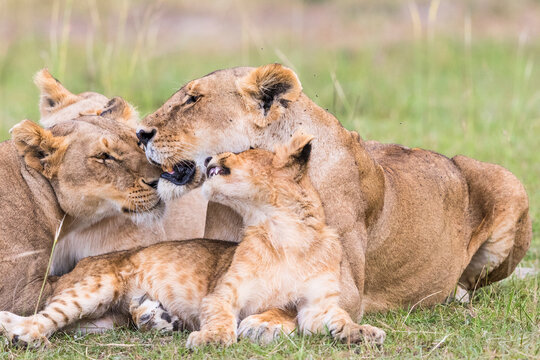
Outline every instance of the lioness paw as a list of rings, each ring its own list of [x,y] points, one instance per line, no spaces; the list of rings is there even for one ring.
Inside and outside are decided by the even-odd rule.
[[[221,327],[208,330],[207,329],[193,332],[189,335],[186,346],[191,349],[208,345],[214,345],[229,346],[237,342],[237,336],[234,330],[229,329],[224,327]]]
[[[46,336],[39,331],[41,326],[31,317],[24,317],[18,316],[9,312],[0,312],[0,333],[7,337],[10,343],[15,346],[30,347],[37,347],[43,343],[48,344]]]
[[[273,341],[284,335],[294,335],[294,331],[296,326],[295,322],[286,322],[269,320],[259,314],[246,317],[240,324],[238,330],[238,336],[241,338],[246,338],[254,342],[264,345],[268,344]]]
[[[182,328],[180,319],[176,316],[171,314],[163,307],[159,301],[152,300],[145,295],[141,298],[133,299],[130,305],[130,312],[133,320],[138,329],[144,331],[156,330],[166,332],[173,331],[177,331]]]
[[[386,335],[385,331],[376,327],[369,325],[359,325],[355,323],[348,323],[334,336],[345,343],[364,343],[362,342],[370,343],[378,345],[383,345]]]

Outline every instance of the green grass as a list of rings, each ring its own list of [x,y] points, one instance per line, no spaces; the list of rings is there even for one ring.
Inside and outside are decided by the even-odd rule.
[[[397,42],[372,41],[350,50],[289,41],[266,42],[264,46],[252,43],[242,46],[241,51],[216,51],[194,48],[170,49],[162,55],[152,55],[150,49],[127,46],[113,36],[113,41],[99,33],[89,42],[58,38],[57,47],[51,46],[48,33],[26,32],[4,47],[0,46],[0,141],[10,137],[6,130],[23,118],[38,119],[38,94],[31,81],[32,74],[45,65],[73,92],[92,90],[111,96],[120,95],[138,106],[141,116],[155,110],[182,84],[219,68],[243,65],[258,65],[271,62],[283,62],[297,70],[306,93],[320,105],[334,113],[347,128],[357,130],[364,138],[432,149],[449,156],[460,154],[502,165],[514,172],[524,183],[529,195],[534,234],[533,243],[523,262],[523,266],[540,268],[540,72],[537,61],[540,57],[540,42],[519,43],[517,39],[474,38],[470,45],[463,42],[462,28],[452,33],[435,35],[432,40],[406,38]],[[540,358],[540,276],[520,280],[513,278],[478,291],[470,305],[449,304],[427,309],[403,310],[365,316],[365,322],[385,329],[389,336],[381,349],[337,344],[325,337],[286,339],[264,348],[245,342],[225,350],[208,348],[203,351],[191,352],[184,348],[186,335],[143,334],[124,329],[101,335],[92,335],[76,338],[60,334],[53,336],[51,348],[36,350],[11,349],[0,344],[0,357],[31,359],[64,358],[216,358],[320,358],[377,357],[399,358],[424,357],[477,358]],[[25,25],[32,23],[29,16],[13,12],[14,19]],[[60,20],[68,7],[60,7]]]
[[[407,309],[380,314],[365,316],[365,322],[385,329],[388,334],[385,344],[380,348],[358,345],[349,346],[335,342],[326,336],[284,338],[264,347],[245,341],[226,349],[207,347],[198,351],[187,350],[184,346],[188,334],[165,335],[157,333],[141,333],[125,329],[116,330],[103,335],[89,335],[77,338],[64,334],[56,334],[51,339],[52,346],[35,350],[13,349],[0,344],[0,356],[22,359],[91,358],[170,359],[183,358],[202,359],[225,358],[313,358],[317,359],[336,358],[377,358],[382,357],[399,359],[417,357],[444,358],[496,358],[503,357],[519,359],[540,357],[539,311],[540,277],[530,277],[526,281],[511,279],[480,290],[475,295],[470,306],[454,303],[411,312]]]

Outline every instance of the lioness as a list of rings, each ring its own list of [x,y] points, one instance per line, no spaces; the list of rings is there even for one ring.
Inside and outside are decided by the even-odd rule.
[[[0,205],[3,210],[2,230],[0,234],[2,249],[0,296],[0,308],[19,313],[27,313],[34,310],[57,230],[61,228],[64,237],[83,227],[88,227],[112,215],[123,214],[140,222],[158,215],[163,211],[163,205],[157,194],[156,187],[160,171],[145,160],[144,153],[139,149],[132,127],[104,117],[88,116],[75,121],[60,122],[47,130],[27,120],[16,125],[11,131],[13,141],[0,142],[0,150],[4,159],[0,173],[7,184],[0,189]],[[50,280],[45,289],[45,296],[50,292]],[[86,246],[81,242],[80,247]]]
[[[196,237],[203,234],[205,203],[199,194],[168,204],[161,220],[138,216],[138,212],[145,212],[144,207],[131,214],[124,214],[120,208],[105,208],[110,196],[118,196],[108,193],[107,189],[117,188],[125,198],[131,190],[123,185],[144,177],[150,167],[144,161],[144,153],[138,148],[136,139],[128,129],[136,125],[137,114],[131,105],[120,98],[109,99],[101,94],[90,92],[77,95],[70,92],[44,68],[35,75],[34,80],[40,91],[40,122],[49,128],[59,124],[60,132],[75,132],[65,137],[66,145],[76,155],[69,157],[60,156],[56,158],[61,174],[48,180],[37,172],[25,161],[17,160],[13,145],[8,142],[1,145],[6,155],[0,170],[6,180],[1,194],[10,194],[0,198],[3,210],[3,228],[0,232],[1,257],[0,272],[3,280],[0,286],[0,310],[8,310],[24,314],[34,310],[50,253],[54,232],[59,223],[39,218],[42,207],[61,206],[60,213],[66,214],[51,263],[51,275],[61,275],[71,270],[81,258],[155,243],[171,237],[177,240]],[[109,164],[112,160],[104,160],[106,167],[95,169],[91,161],[93,154],[89,153],[104,135],[110,140],[109,147],[122,149],[122,157],[134,160],[133,164],[128,161],[119,161],[119,171],[114,171]],[[16,142],[23,128],[34,132],[36,138],[49,132],[26,124],[21,128],[15,128],[13,136]],[[47,231],[41,232],[34,227],[23,228],[35,221],[46,222]],[[97,203],[96,197],[83,196],[86,186],[93,187],[102,204]],[[53,180],[57,187],[50,193],[41,188]],[[103,116],[99,123],[94,120],[91,127],[88,123],[89,115],[99,115]],[[87,125],[71,126],[65,120],[82,121]],[[156,180],[160,172],[152,170],[152,179]],[[64,194],[61,198],[53,192],[60,188]],[[34,214],[23,222],[16,220],[30,214]],[[99,324],[108,327],[113,325],[108,321]],[[20,140],[19,150],[24,154],[23,144]],[[74,204],[71,208],[63,208],[62,204]],[[72,187],[83,185],[80,192]],[[13,196],[19,198],[17,202],[10,201]],[[63,201],[55,206],[57,199]],[[56,216],[47,211],[47,216]],[[25,205],[23,199],[30,200]],[[180,217],[187,218],[185,223]],[[26,234],[21,237],[17,233]]]
[[[276,63],[256,68],[236,68],[218,71],[188,83],[177,92],[159,109],[145,118],[137,133],[149,159],[171,173],[171,178],[160,178],[158,190],[162,198],[173,198],[201,185],[203,178],[201,170],[208,155],[227,151],[238,152],[254,147],[270,150],[278,143],[286,141],[298,128],[314,135],[312,158],[309,174],[315,188],[320,194],[329,225],[337,229],[343,246],[341,304],[358,322],[364,312],[390,309],[417,303],[424,305],[439,303],[455,290],[458,283],[467,290],[505,278],[512,272],[527,250],[532,236],[527,194],[518,179],[502,167],[477,161],[461,156],[450,159],[430,151],[363,141],[357,133],[345,130],[336,118],[316,105],[304,94],[298,76],[291,70]],[[228,207],[209,203],[204,237],[240,241],[242,222],[238,214]]]
[[[199,328],[199,311],[204,322],[202,330],[191,334],[187,344],[198,345],[194,341],[213,333],[205,328],[205,320],[226,320],[222,330],[231,332],[230,342],[236,342],[237,318],[244,319],[240,325],[241,332],[247,334],[253,318],[258,318],[266,314],[251,315],[275,306],[298,308],[299,329],[307,335],[328,329],[334,337],[344,341],[359,342],[365,339],[380,342],[384,341],[384,332],[369,326],[361,326],[354,323],[346,312],[338,307],[341,248],[336,233],[325,224],[320,200],[305,174],[310,151],[311,135],[297,134],[288,145],[278,148],[275,154],[262,150],[249,150],[238,155],[224,153],[209,161],[207,171],[209,179],[203,186],[203,191],[209,198],[233,206],[243,214],[246,224],[243,241],[237,248],[234,243],[199,240],[162,243],[145,248],[83,259],[72,272],[60,278],[54,291],[45,308],[37,314],[29,317],[21,317],[8,312],[0,312],[0,332],[5,334],[12,343],[36,345],[48,338],[54,331],[80,318],[100,316],[113,307],[125,313],[132,311],[147,294],[160,301],[172,315],[163,311],[160,317],[171,322],[178,317],[189,328]],[[221,300],[211,306],[209,299],[217,297]],[[137,324],[142,320],[134,313]],[[209,311],[217,311],[211,317]]]
[[[143,223],[135,224],[127,217],[121,215],[109,217],[88,226],[78,227],[76,231],[71,231],[69,236],[62,236],[55,253],[52,266],[52,274],[61,275],[72,269],[76,262],[84,257],[146,245],[168,239],[173,240],[188,239],[200,237],[204,234],[204,219],[206,212],[206,202],[198,191],[187,196],[167,204],[164,216],[160,222]],[[130,126],[136,126],[138,122],[138,114],[132,105],[120,98],[110,99],[103,95],[95,92],[86,92],[79,94],[74,94],[65,87],[49,73],[47,69],[43,69],[35,74],[34,81],[40,92],[40,123],[45,127],[49,127],[59,122],[71,119],[75,120],[83,115],[103,115],[114,120],[119,120]],[[111,237],[116,240],[110,242]]]

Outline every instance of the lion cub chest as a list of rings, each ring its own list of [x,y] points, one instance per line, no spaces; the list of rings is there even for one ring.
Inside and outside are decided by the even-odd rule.
[[[237,294],[246,294],[244,299],[239,298],[238,302],[246,304],[240,312],[246,314],[263,311],[270,308],[294,306],[303,300],[313,286],[324,286],[325,278],[334,278],[339,269],[339,265],[341,258],[341,248],[337,238],[332,231],[325,227],[314,229],[293,216],[288,214],[266,221],[262,224],[246,228],[244,239],[236,251],[234,261],[241,266],[233,270],[237,273],[231,279],[237,279],[232,286],[237,288]],[[314,284],[312,279],[317,279]]]

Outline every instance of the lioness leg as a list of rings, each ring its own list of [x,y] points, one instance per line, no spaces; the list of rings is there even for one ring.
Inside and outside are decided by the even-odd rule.
[[[247,338],[255,342],[262,344],[267,344],[281,336],[293,334],[296,327],[296,311],[279,309],[271,309],[262,313],[249,316],[241,321],[238,328],[238,335],[242,338]]]
[[[45,341],[51,334],[83,317],[99,317],[106,313],[110,308],[121,296],[120,280],[105,261],[95,262],[90,270],[85,265],[84,259],[72,272],[60,278],[52,296],[43,310],[32,316],[23,317],[7,312],[0,312],[0,331],[14,343],[36,346]]]
[[[469,213],[471,224],[474,230],[468,248],[470,260],[460,279],[460,285],[468,289],[487,285],[493,282],[501,280],[510,275],[528,250],[532,236],[531,222],[528,212],[528,197],[522,184],[513,174],[500,166],[482,162],[462,156],[455,156],[453,160],[465,176],[469,187]]]

